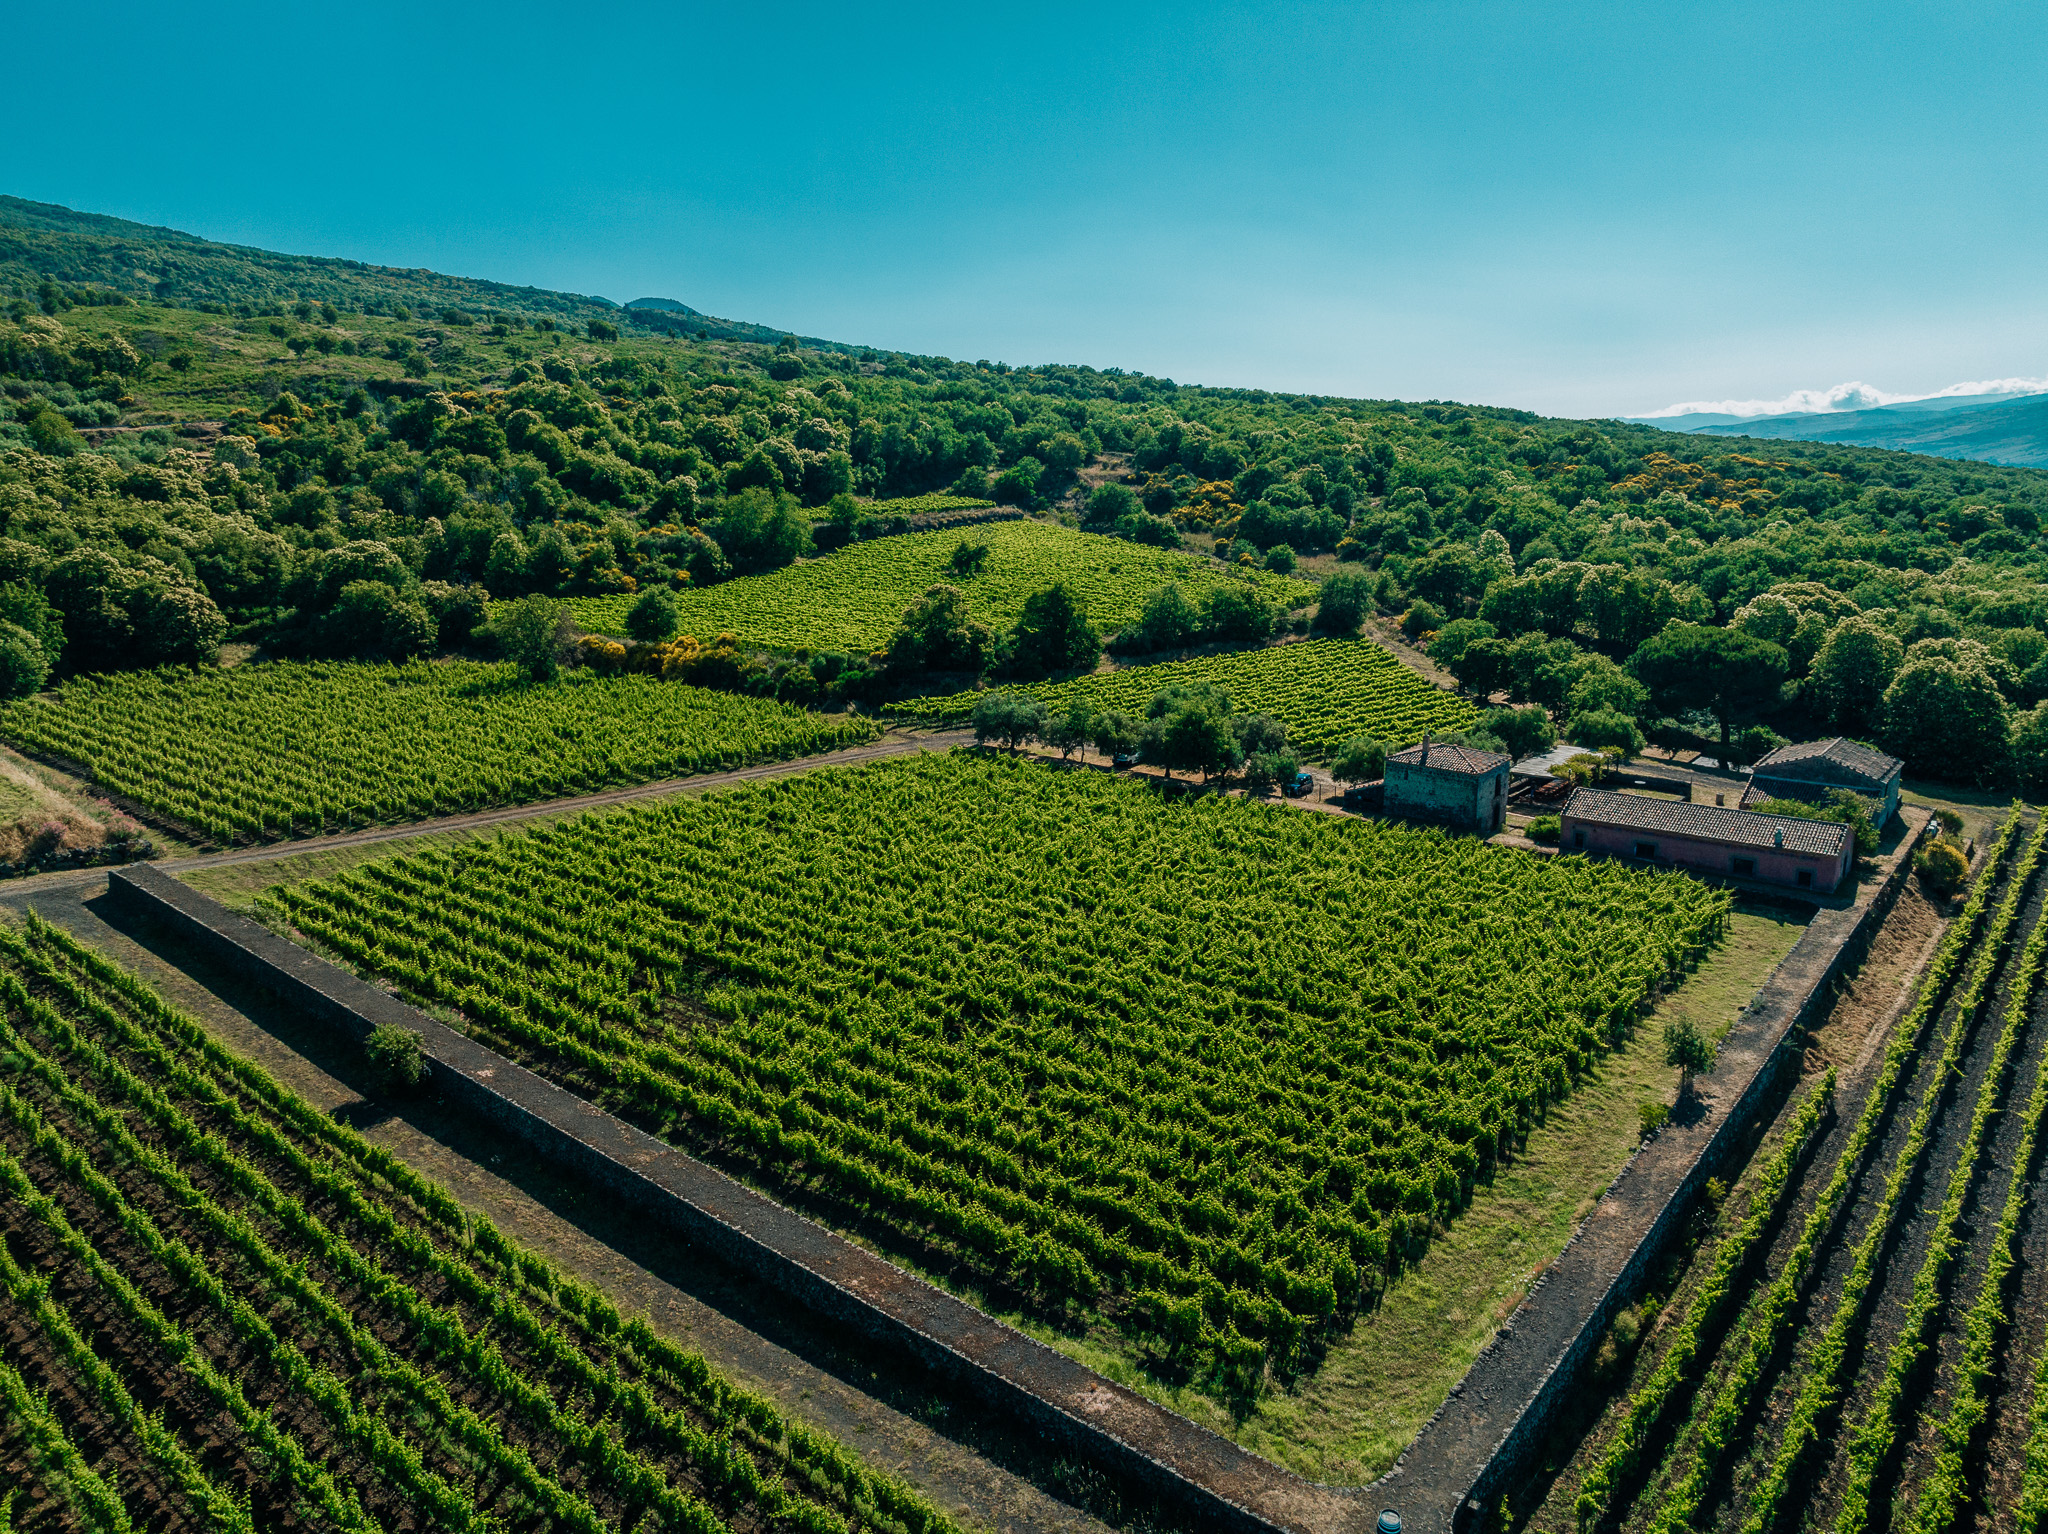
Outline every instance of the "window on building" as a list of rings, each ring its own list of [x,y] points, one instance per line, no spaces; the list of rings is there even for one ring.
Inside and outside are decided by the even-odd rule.
[[[1647,859],[1654,859],[1657,854],[1657,846],[1655,842],[1639,841],[1635,843],[1634,853],[1638,858]]]
[[[1573,845],[1578,848],[1582,848],[1586,845],[1585,836],[1585,832],[1582,830],[1575,830],[1573,837]]]
[[[1754,858],[1738,857],[1732,860],[1732,872],[1738,876],[1752,876],[1755,871],[1755,862]]]
[[[1800,887],[1811,887],[1813,883],[1813,870],[1809,868],[1803,868],[1797,871],[1796,883]]]

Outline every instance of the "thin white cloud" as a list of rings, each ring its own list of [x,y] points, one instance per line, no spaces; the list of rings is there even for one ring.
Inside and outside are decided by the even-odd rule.
[[[1995,394],[2019,395],[2048,392],[2048,378],[2010,378],[1959,383],[1927,394],[1892,393],[1862,382],[1846,382],[1827,389],[1799,389],[1778,400],[1731,400],[1682,402],[1636,418],[1653,419],[1692,414],[1721,414],[1747,418],[1797,413],[1830,413],[1866,409],[1924,399]]]

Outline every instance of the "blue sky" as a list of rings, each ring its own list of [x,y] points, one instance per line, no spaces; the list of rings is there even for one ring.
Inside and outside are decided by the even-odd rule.
[[[602,294],[674,297],[705,311],[843,339],[959,357],[1122,366],[1198,382],[1509,404],[1560,414],[1636,414],[1682,401],[1767,398],[1856,379],[1898,394],[2047,371],[2048,11],[2024,4],[1547,6],[1413,2],[1405,5],[660,6],[47,6],[14,21],[11,121],[0,141],[0,190],[248,243]]]

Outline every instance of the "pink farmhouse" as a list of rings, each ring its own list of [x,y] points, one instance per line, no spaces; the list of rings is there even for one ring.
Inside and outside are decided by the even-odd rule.
[[[1561,815],[1560,846],[1562,851],[1616,857],[1827,893],[1835,892],[1853,864],[1854,846],[1849,827],[1836,822],[1821,822],[1582,787],[1573,793]]]

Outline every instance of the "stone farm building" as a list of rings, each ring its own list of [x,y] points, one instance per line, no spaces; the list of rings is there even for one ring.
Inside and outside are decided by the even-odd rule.
[[[1574,792],[1561,814],[1561,850],[1627,858],[1832,894],[1847,875],[1855,857],[1851,828],[1836,822],[1820,822],[1583,787]]]
[[[1899,808],[1902,760],[1840,737],[1829,739],[1782,746],[1758,761],[1753,770],[1752,787],[1744,802],[1767,798],[1788,798],[1820,802],[1829,788],[1846,788],[1882,807],[1874,819],[1881,828]]]
[[[1452,743],[1431,743],[1426,737],[1421,744],[1388,755],[1384,769],[1383,806],[1387,812],[1489,835],[1499,831],[1505,823],[1506,795],[1510,758]]]

